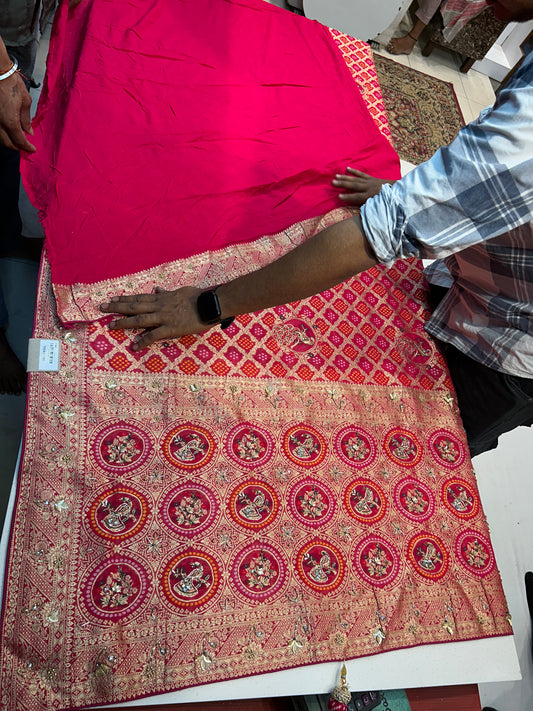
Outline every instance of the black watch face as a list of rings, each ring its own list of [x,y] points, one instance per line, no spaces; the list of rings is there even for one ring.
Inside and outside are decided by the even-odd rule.
[[[202,322],[210,324],[220,322],[221,312],[219,302],[215,292],[213,291],[205,291],[198,296],[197,303],[198,316]]]

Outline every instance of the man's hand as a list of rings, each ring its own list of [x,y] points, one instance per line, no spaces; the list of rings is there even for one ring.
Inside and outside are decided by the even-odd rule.
[[[174,338],[193,333],[198,333],[208,330],[210,326],[200,321],[197,314],[196,303],[198,296],[202,290],[194,287],[184,287],[174,291],[167,291],[157,288],[155,293],[113,297],[110,301],[100,305],[100,310],[105,313],[113,313],[123,314],[127,318],[117,319],[108,324],[111,330],[130,329],[147,329],[137,337],[132,347],[134,351],[142,350],[158,340]]]
[[[32,134],[30,110],[31,104],[31,98],[22,79],[16,71],[12,76],[0,81],[0,141],[9,148],[16,150],[24,150],[31,153],[36,150],[34,145],[30,143],[24,132]]]
[[[356,206],[361,206],[371,197],[378,194],[384,184],[391,184],[396,181],[386,180],[375,178],[365,173],[349,167],[346,167],[347,175],[337,174],[332,182],[333,186],[350,192],[339,194],[339,199],[348,204]]]

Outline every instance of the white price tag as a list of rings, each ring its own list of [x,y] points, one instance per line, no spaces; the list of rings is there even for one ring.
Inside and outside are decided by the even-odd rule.
[[[60,341],[53,339],[47,339],[31,338],[29,341],[27,371],[31,372],[45,371],[49,372],[59,370],[60,360]]]

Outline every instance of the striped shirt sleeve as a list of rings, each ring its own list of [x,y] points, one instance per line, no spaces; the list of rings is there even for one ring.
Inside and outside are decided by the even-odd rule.
[[[447,256],[504,233],[533,219],[533,52],[509,83],[500,93],[494,107],[484,112],[478,119],[462,129],[450,145],[441,149],[430,159],[391,186],[386,184],[377,196],[367,201],[361,211],[365,233],[380,262],[388,264],[399,258],[414,256],[432,259]]]

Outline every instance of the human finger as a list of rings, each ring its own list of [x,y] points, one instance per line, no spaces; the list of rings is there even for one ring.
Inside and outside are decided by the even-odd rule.
[[[20,111],[20,123],[22,128],[25,133],[33,134],[31,123],[31,97],[26,96],[22,103]]]
[[[113,330],[135,329],[152,328],[157,327],[161,325],[161,318],[160,314],[151,312],[153,313],[147,313],[115,319],[108,324],[108,329]]]
[[[358,193],[349,193],[345,194],[338,194],[339,199],[348,204],[359,206],[362,204],[361,197]]]
[[[17,149],[24,151],[28,153],[35,153],[36,149],[35,145],[30,142],[27,138],[22,130],[17,132],[15,143]]]
[[[343,175],[337,174],[332,182],[336,187],[342,187],[351,189],[355,189],[357,183],[356,179],[350,176]]]
[[[157,298],[155,294],[135,294],[137,295],[112,296],[108,302],[104,302],[98,307],[105,313],[117,313],[126,314],[148,313],[153,311]]]
[[[370,175],[366,173],[348,166],[346,169],[347,172],[354,176],[361,178],[367,179],[371,177]]]
[[[10,137],[6,131],[2,128],[0,128],[0,142],[7,147],[13,150],[17,150],[17,148],[12,142]]]
[[[20,124],[16,126],[6,126],[5,129],[9,136],[12,146],[8,147],[13,147],[17,150],[23,150],[32,153],[36,150],[35,146],[29,142]]]
[[[175,337],[169,327],[165,326],[160,326],[156,328],[146,331],[138,336],[136,338],[132,346],[132,350],[136,351],[143,350],[159,340],[161,340]]]

